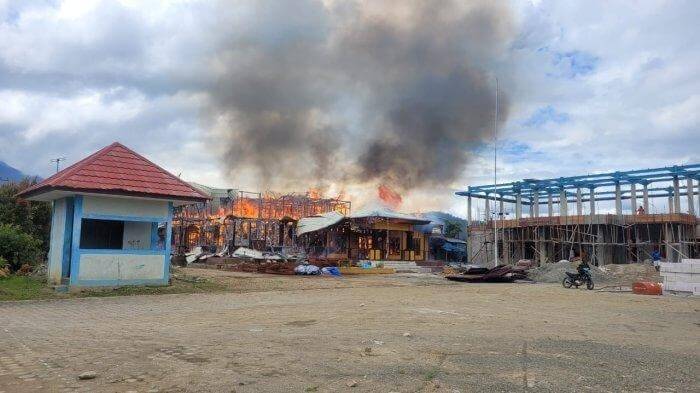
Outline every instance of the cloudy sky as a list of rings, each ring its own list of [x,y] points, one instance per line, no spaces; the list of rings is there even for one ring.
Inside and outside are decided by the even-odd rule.
[[[67,165],[114,141],[120,141],[183,178],[205,184],[253,190],[267,188],[302,191],[317,186],[364,202],[377,183],[388,182],[403,192],[405,210],[443,209],[464,215],[464,202],[451,194],[460,187],[487,183],[492,176],[492,152],[488,137],[495,77],[499,78],[505,120],[500,124],[500,180],[569,175],[700,162],[700,44],[697,39],[700,3],[693,1],[536,1],[478,2],[443,13],[406,1],[400,8],[380,2],[300,1],[0,1],[0,159],[26,173],[47,176],[52,173],[51,157],[67,157]],[[292,169],[303,177],[281,176]],[[443,111],[456,101],[460,106]],[[441,116],[431,117],[436,106]]]

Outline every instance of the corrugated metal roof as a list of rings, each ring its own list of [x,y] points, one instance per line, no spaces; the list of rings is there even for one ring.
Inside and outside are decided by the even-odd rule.
[[[298,221],[297,226],[297,235],[301,235],[307,233],[312,232],[329,227],[343,220],[344,216],[338,212],[332,211],[333,212],[324,213],[317,216],[308,217],[302,218]]]
[[[379,207],[377,208],[370,208],[361,210],[355,213],[350,215],[349,218],[368,218],[372,217],[381,218],[395,219],[407,221],[417,224],[426,224],[430,223],[430,220],[425,220],[409,214],[402,213],[396,212],[390,209],[383,207]]]

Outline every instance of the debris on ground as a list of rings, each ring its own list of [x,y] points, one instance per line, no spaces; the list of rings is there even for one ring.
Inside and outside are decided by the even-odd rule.
[[[459,274],[446,275],[445,278],[452,281],[467,282],[513,282],[516,280],[524,280],[528,278],[528,274],[525,269],[508,265],[503,265],[495,267],[491,269],[485,267],[472,265],[467,265],[467,267],[460,270]]]
[[[308,264],[304,264],[297,266],[294,270],[295,274],[300,275],[319,275],[321,274],[321,270],[317,266]]]
[[[341,276],[341,273],[338,267],[333,266],[331,267],[325,267],[321,268],[321,274],[324,275],[336,276]]]
[[[86,371],[78,375],[78,379],[81,380],[89,380],[94,379],[97,377],[97,373],[94,371]]]
[[[231,255],[232,257],[237,258],[245,258],[261,260],[278,260],[282,259],[281,256],[274,253],[260,251],[245,247],[238,247]]]
[[[32,266],[26,263],[19,268],[15,274],[19,276],[28,276],[32,274],[33,270]]]
[[[529,259],[521,259],[516,263],[515,267],[520,267],[527,270],[528,269],[530,269],[536,266],[535,262]]]
[[[190,252],[185,254],[185,259],[187,263],[188,264],[192,263],[196,261],[203,255],[203,248],[198,246],[193,248]]]

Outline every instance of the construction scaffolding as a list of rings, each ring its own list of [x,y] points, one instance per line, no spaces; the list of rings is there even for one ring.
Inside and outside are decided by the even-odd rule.
[[[468,209],[468,253],[470,263],[494,265],[494,236],[498,236],[498,263],[512,263],[522,259],[536,260],[540,263],[555,262],[576,255],[596,264],[640,262],[652,259],[652,253],[658,252],[664,260],[677,262],[684,258],[696,258],[700,253],[700,229],[696,212],[700,212],[700,199],[696,205],[695,196],[699,194],[694,184],[700,174],[700,164],[540,180],[531,179],[510,183],[472,187],[456,194],[467,197]],[[653,198],[668,198],[668,214],[649,214],[649,201]],[[472,197],[484,200],[484,220],[472,221]],[[615,201],[614,214],[596,214],[596,201]],[[515,219],[506,219],[505,203],[514,205]],[[630,214],[623,214],[622,200],[630,200]],[[637,205],[637,186],[642,185],[642,205]],[[540,216],[538,207],[546,203],[548,215]],[[523,211],[523,206],[530,206],[529,213]],[[588,202],[588,214],[584,214],[586,207],[583,202]],[[570,214],[571,206],[575,206],[575,215]],[[667,183],[659,188],[658,183]],[[649,188],[650,183],[658,186]],[[491,200],[495,205],[490,209]],[[683,207],[682,196],[686,201]]]

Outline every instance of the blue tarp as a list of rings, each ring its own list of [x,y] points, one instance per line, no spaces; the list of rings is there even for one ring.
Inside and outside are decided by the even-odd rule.
[[[442,246],[443,250],[447,252],[462,252],[462,253],[466,252],[466,245],[464,244],[456,243],[444,242]]]

